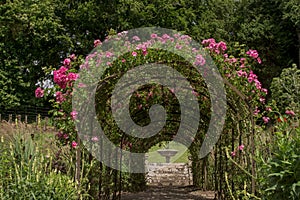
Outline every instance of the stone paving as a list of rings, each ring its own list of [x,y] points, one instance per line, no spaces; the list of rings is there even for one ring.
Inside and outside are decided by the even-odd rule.
[[[192,175],[191,170],[189,165],[185,163],[149,163],[146,165],[147,171],[147,181],[148,185],[155,186],[185,186],[192,185]]]
[[[210,200],[214,199],[214,192],[210,191],[204,191],[198,190],[198,189],[191,186],[149,186],[147,190],[143,192],[133,193],[123,194],[121,199],[124,200]]]
[[[214,192],[210,191],[202,191],[192,186],[192,176],[189,164],[183,163],[146,163],[147,172],[147,178],[148,186],[146,191],[135,193],[128,193],[122,194],[122,200],[209,200],[214,199]]]

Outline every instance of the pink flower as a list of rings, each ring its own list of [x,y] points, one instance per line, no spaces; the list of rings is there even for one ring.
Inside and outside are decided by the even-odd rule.
[[[253,58],[257,59],[259,55],[257,51],[258,50],[251,50],[250,48],[250,50],[246,52],[246,54]]]
[[[193,63],[198,66],[200,66],[198,65],[203,66],[206,62],[206,61],[201,54],[197,54],[199,55],[196,55],[196,61]]]
[[[74,141],[71,143],[73,149],[74,148],[75,148],[79,145]]]
[[[142,49],[142,54],[145,56],[148,54],[147,49]]]
[[[95,47],[102,44],[102,42],[98,39],[94,41],[94,47]]]
[[[157,34],[153,34],[155,33],[151,34],[151,38],[154,38],[152,39],[157,38]]]
[[[266,94],[268,94],[268,90],[264,88],[263,88],[260,90]]]
[[[100,139],[96,136],[95,136],[90,139],[94,142],[100,141],[98,140]]]
[[[148,97],[152,97],[153,96],[153,92],[151,90],[148,94]]]
[[[227,48],[226,43],[222,41],[217,44],[217,48],[224,52]]]
[[[87,87],[86,84],[85,84],[81,82],[79,83],[78,84],[78,88],[83,88]]]
[[[295,115],[294,111],[290,110],[286,110],[285,114],[286,113],[288,115],[295,116]]]
[[[161,37],[166,40],[167,40],[171,38],[168,34],[165,34]]]
[[[70,113],[72,119],[75,120],[76,120],[77,116],[78,113],[74,110]]]
[[[254,81],[257,81],[257,77],[258,78],[256,74],[254,74],[252,70],[249,72],[248,81],[250,83]]]
[[[55,135],[59,138],[62,138],[63,137],[63,133],[60,131]]]
[[[260,58],[258,56],[257,61],[260,65],[261,63],[262,62]]]
[[[139,106],[138,104],[138,109],[141,110],[142,108],[142,104],[140,104]]]
[[[231,63],[232,65],[232,63],[236,63],[237,61],[237,59],[236,58],[232,58],[228,60],[230,64]]]
[[[263,120],[266,125],[269,121],[271,119],[268,117],[263,117]]]
[[[136,57],[137,56],[137,52],[133,51],[132,54],[132,56]]]
[[[245,146],[243,144],[241,145],[237,148],[241,151],[243,151],[243,150]]]
[[[236,156],[236,152],[234,151],[232,152],[231,153],[232,158],[233,157]]]
[[[80,76],[76,73],[70,72],[67,77],[67,80],[70,81],[74,81]]]
[[[35,91],[35,97],[38,98],[42,98],[44,95],[44,90],[42,88],[38,87]]]
[[[270,111],[271,113],[272,109],[271,107],[267,107],[266,110],[266,111]]]
[[[133,36],[132,39],[136,41],[140,41],[140,38],[137,36]]]
[[[75,60],[76,58],[75,54],[71,54],[69,57],[71,58],[69,59]]]
[[[192,94],[196,97],[200,96],[199,95],[196,91],[192,90]]]
[[[124,59],[122,59],[122,63],[126,62],[126,60]]]
[[[63,102],[64,100],[65,102],[64,94],[63,96],[62,92],[58,91],[55,93],[56,98],[56,102],[60,103],[59,104]]]
[[[205,45],[212,43],[215,43],[215,39],[211,38],[209,39],[204,40],[203,39],[202,44]]]
[[[260,111],[257,106],[254,112],[254,115],[257,115]]]
[[[261,85],[260,81],[256,80],[253,81],[255,81],[255,85],[258,90],[261,90],[262,89],[262,85]]]
[[[241,77],[247,77],[247,72],[243,71],[244,70],[241,70],[237,71],[238,76]]]
[[[113,53],[109,52],[106,52],[106,57],[109,58],[113,56]]]
[[[259,101],[264,104],[265,102],[265,98],[264,97],[260,97]]]
[[[68,139],[69,138],[68,134],[64,134],[63,137],[64,139]]]
[[[66,87],[67,81],[66,71],[69,69],[65,68],[67,67],[61,66],[59,70],[57,70],[53,71],[54,78],[54,82],[57,84],[63,89]]]
[[[67,58],[63,61],[63,65],[67,67],[69,67],[71,62],[72,61],[68,58]]]
[[[182,50],[182,46],[181,45],[177,43],[175,46],[175,48],[180,50],[181,48]]]

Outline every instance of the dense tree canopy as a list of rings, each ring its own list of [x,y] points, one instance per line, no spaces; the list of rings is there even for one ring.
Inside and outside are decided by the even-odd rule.
[[[81,1],[77,0],[44,0],[40,1],[32,0],[7,0],[0,3],[0,85],[1,89],[0,96],[0,107],[5,108],[13,107],[22,104],[37,104],[32,91],[39,78],[43,77],[43,67],[47,66],[60,67],[60,59],[70,53],[75,53],[79,55],[87,55],[93,40],[99,38],[103,40],[111,31],[118,32],[134,28],[149,26],[157,26],[166,28],[175,29],[191,36],[196,40],[200,41],[205,38],[213,38],[231,43],[237,42],[246,44],[248,48],[256,48],[262,55],[263,64],[254,69],[262,78],[263,84],[268,87],[273,76],[278,76],[283,68],[290,67],[292,63],[299,63],[299,42],[300,38],[299,23],[299,2],[295,0],[284,1],[280,0],[271,0],[267,1],[259,0],[195,0],[191,1],[181,0],[154,0],[150,1],[134,0],[120,0],[116,1],[94,0]]]

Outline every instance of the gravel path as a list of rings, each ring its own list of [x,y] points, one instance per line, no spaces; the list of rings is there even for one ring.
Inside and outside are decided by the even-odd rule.
[[[149,186],[146,191],[142,192],[134,193],[123,194],[121,199],[124,200],[210,200],[214,199],[214,193],[209,191],[201,191],[192,186],[182,187],[160,186],[162,187],[156,186]]]

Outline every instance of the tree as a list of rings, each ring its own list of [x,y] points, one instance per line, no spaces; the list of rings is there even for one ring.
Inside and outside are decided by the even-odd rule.
[[[23,104],[35,104],[33,89],[38,80],[43,74],[42,67],[51,65],[56,66],[60,65],[61,57],[64,57],[67,48],[72,46],[71,40],[65,31],[60,19],[56,15],[55,10],[60,5],[58,1],[43,0],[41,1],[29,0],[27,1],[18,0],[14,1],[6,1],[0,5],[0,50],[1,54],[0,63],[0,73],[1,71],[0,82],[1,89],[0,98],[0,108],[5,109]]]

